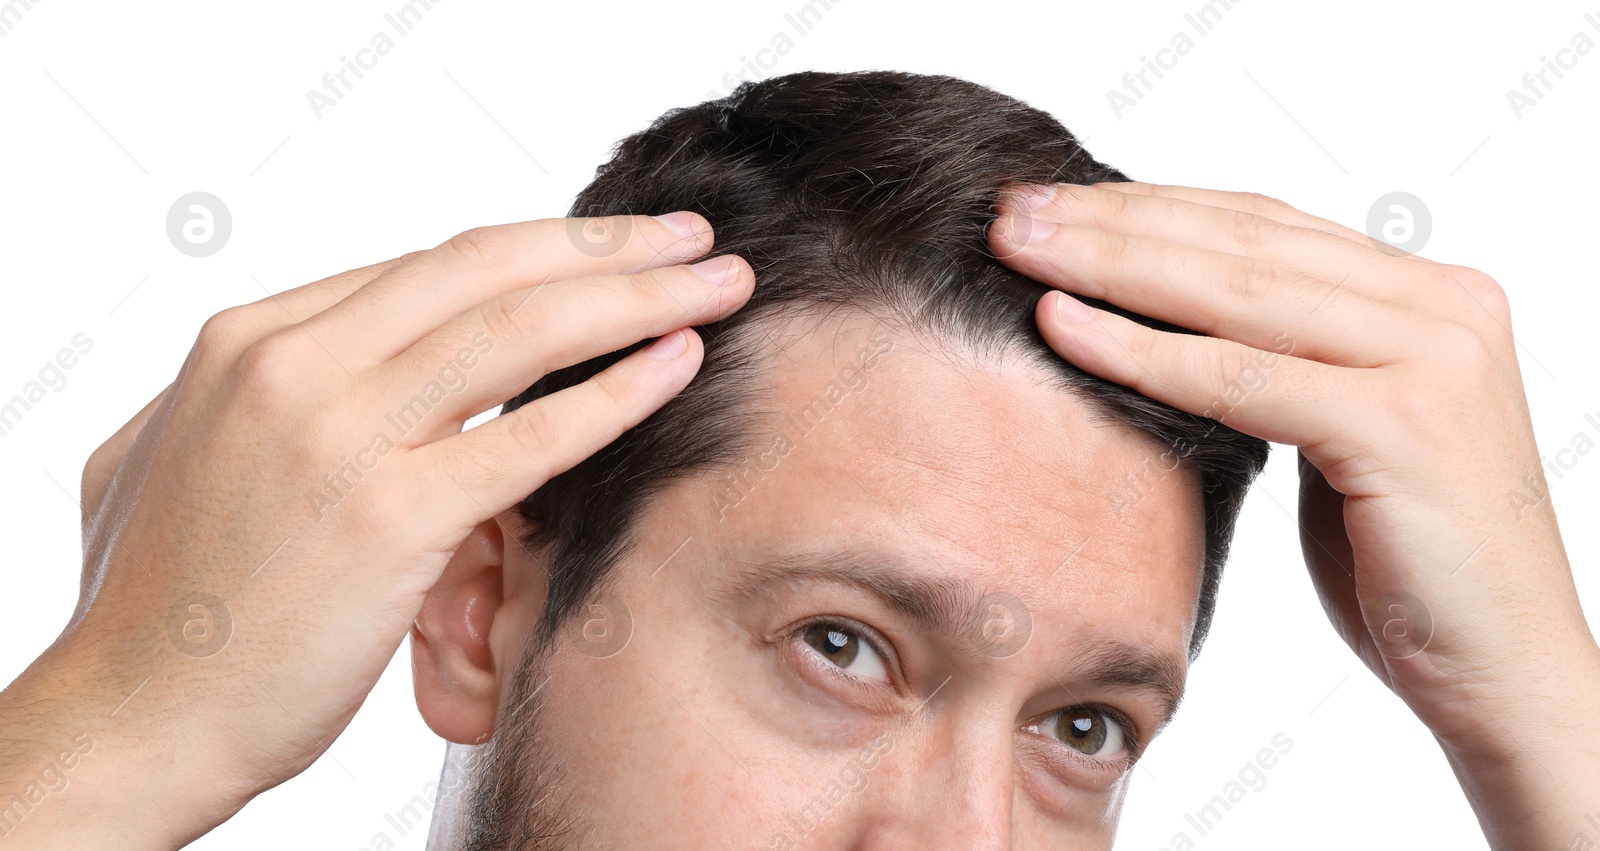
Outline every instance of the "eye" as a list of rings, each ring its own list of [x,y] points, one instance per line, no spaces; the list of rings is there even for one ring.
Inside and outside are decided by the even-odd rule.
[[[1088,707],[1075,707],[1054,713],[1042,721],[1027,727],[1028,731],[1051,737],[1084,755],[1101,760],[1114,760],[1126,756],[1127,730],[1124,723],[1109,713]]]
[[[801,636],[808,645],[829,662],[848,674],[864,679],[887,682],[889,678],[883,658],[872,644],[851,628],[835,623],[820,622],[809,624],[803,628]]]

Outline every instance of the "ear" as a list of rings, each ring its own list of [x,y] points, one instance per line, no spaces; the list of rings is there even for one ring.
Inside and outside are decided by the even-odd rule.
[[[489,638],[495,617],[501,612],[503,599],[504,538],[500,524],[493,518],[476,526],[450,560],[439,579],[426,596],[411,632],[414,689],[418,707],[429,728],[447,741],[463,744],[481,744],[493,732],[498,700],[498,678]]]

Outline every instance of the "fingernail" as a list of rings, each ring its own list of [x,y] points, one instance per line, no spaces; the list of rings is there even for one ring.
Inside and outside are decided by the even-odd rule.
[[[669,334],[662,336],[649,345],[646,350],[652,357],[660,361],[670,361],[683,354],[687,347],[687,341],[684,330],[680,329]]]
[[[690,211],[679,211],[653,217],[680,237],[687,238],[695,236],[700,228],[700,217]]]
[[[1027,184],[1008,189],[1001,197],[1000,203],[1005,206],[1023,210],[1035,210],[1050,202],[1055,197],[1056,189],[1054,185],[1043,185]]]
[[[1021,246],[1036,243],[1048,237],[1057,227],[1055,223],[1027,216],[1014,214],[1010,216],[1013,241]]]
[[[1092,312],[1090,308],[1066,293],[1056,291],[1056,310],[1058,318],[1065,325],[1077,325],[1085,323],[1090,319]]]
[[[734,255],[724,255],[692,264],[689,268],[706,280],[714,284],[720,285],[725,284],[735,277],[737,270],[737,264]]]

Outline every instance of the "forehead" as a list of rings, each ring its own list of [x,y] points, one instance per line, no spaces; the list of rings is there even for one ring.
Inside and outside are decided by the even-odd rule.
[[[694,550],[713,549],[719,561],[752,564],[809,552],[846,550],[880,553],[935,580],[967,583],[981,592],[1005,592],[1025,601],[1037,620],[1090,631],[1118,621],[1117,636],[1160,646],[1187,639],[1195,611],[1204,547],[1201,495],[1189,471],[1167,472],[1160,459],[1164,447],[1147,434],[1097,415],[1085,399],[1061,390],[1044,370],[1017,357],[980,357],[857,310],[827,315],[789,319],[765,331],[770,358],[747,404],[757,413],[747,446],[731,464],[673,485],[646,512],[644,530],[661,520],[688,531]]]

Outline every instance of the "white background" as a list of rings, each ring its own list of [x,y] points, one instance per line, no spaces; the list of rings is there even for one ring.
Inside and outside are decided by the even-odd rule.
[[[1505,95],[1581,30],[1599,42],[1600,5],[1555,1],[1498,8],[1441,3],[1238,3],[1209,34],[1197,36],[1183,17],[1202,2],[931,4],[839,0],[802,36],[784,19],[802,0],[675,3],[439,2],[339,103],[316,118],[305,94],[382,29],[401,0],[255,3],[38,1],[0,36],[0,281],[0,397],[9,398],[79,331],[94,342],[68,379],[0,440],[0,515],[7,544],[0,587],[0,682],[9,681],[60,632],[77,597],[79,473],[89,453],[171,379],[204,319],[223,308],[437,242],[472,225],[561,215],[615,142],[667,109],[723,94],[748,60],[764,60],[763,76],[802,70],[894,69],[959,76],[989,85],[1059,116],[1096,155],[1141,180],[1261,191],[1360,230],[1375,199],[1400,189],[1424,199],[1435,225],[1424,255],[1485,270],[1509,289],[1539,444],[1550,458],[1581,432],[1600,440],[1584,413],[1600,415],[1595,342],[1596,111],[1600,55],[1589,54],[1518,120]],[[1213,634],[1193,673],[1186,705],[1137,773],[1118,848],[1157,850],[1183,829],[1203,848],[1485,848],[1472,815],[1432,738],[1354,658],[1328,627],[1299,560],[1293,454],[1280,448],[1246,509]],[[404,648],[347,733],[305,775],[263,796],[193,847],[366,849],[381,833],[403,849],[423,848],[425,829],[401,833],[385,820],[437,775],[444,747],[418,720]],[[1552,487],[1584,600],[1596,608],[1600,458],[1580,458]],[[168,206],[195,189],[217,194],[233,212],[233,237],[218,255],[198,260],[177,252],[164,232]],[[1200,838],[1185,821],[1281,731],[1295,746],[1210,834]],[[1115,116],[1105,94],[1184,29],[1197,44],[1138,104]],[[760,54],[781,31],[794,41],[786,55]],[[1506,717],[1507,736],[1534,734]]]

